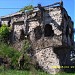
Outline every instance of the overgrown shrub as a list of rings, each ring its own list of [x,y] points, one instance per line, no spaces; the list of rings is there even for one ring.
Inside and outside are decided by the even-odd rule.
[[[3,24],[0,28],[0,41],[2,41],[6,42],[8,40],[9,34],[9,27],[5,24]]]
[[[25,40],[24,41],[23,46],[21,52],[23,55],[24,53],[25,60],[24,65],[24,69],[27,70],[31,70],[35,68],[34,65],[35,67],[34,61],[33,63],[33,59],[31,55],[31,45],[27,39]]]
[[[24,40],[23,46],[21,52],[23,53],[27,53],[31,45],[30,44],[28,40],[26,40],[28,39]]]
[[[4,43],[0,43],[0,57],[6,57],[6,55],[9,59],[10,57],[11,63],[11,68],[17,68],[18,66],[17,67],[18,63],[18,60],[21,54],[21,53],[10,46]]]

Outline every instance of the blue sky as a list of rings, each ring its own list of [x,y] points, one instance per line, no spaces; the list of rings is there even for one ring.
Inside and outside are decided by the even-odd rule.
[[[52,3],[60,1],[61,0],[1,0],[0,2],[0,16],[2,16],[13,13],[17,12],[19,9],[1,9],[2,8],[21,8],[25,6],[33,4],[31,5],[36,6],[37,6],[38,3],[42,3],[40,4],[44,6],[47,5],[52,4]],[[68,12],[68,13],[71,17],[73,21],[75,20],[74,15],[74,0],[63,0],[64,4],[64,6]]]

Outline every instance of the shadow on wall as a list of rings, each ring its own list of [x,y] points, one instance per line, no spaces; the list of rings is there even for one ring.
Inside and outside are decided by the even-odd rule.
[[[69,47],[65,47],[62,46],[58,47],[54,47],[54,49],[53,49],[55,54],[56,54],[58,59],[59,59],[60,66],[63,66],[63,68],[61,68],[61,70],[67,72],[67,73],[71,73],[75,72],[75,62],[74,62],[70,60],[71,58],[70,59],[71,55],[70,57],[71,53],[71,48]],[[64,51],[63,52],[63,50],[64,50]]]
[[[46,37],[50,37],[54,36],[54,31],[52,30],[52,26],[50,24],[46,24],[44,30],[44,36]]]
[[[52,26],[50,24],[46,24],[44,30],[44,37],[53,37],[54,35],[54,31],[52,30]],[[42,31],[41,26],[37,26],[34,30],[35,35],[35,39],[38,40],[42,37]]]
[[[41,26],[37,26],[34,30],[35,36],[36,41],[37,40],[41,38],[42,36],[42,31]]]

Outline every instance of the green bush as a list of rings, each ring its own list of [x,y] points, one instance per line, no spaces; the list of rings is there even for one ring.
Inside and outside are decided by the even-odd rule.
[[[34,64],[32,64],[32,59],[30,55],[30,53],[31,49],[30,51],[31,47],[30,49],[31,46],[28,40],[26,39],[25,38],[23,45],[21,52],[21,54],[24,54],[25,61],[24,64],[24,69],[27,70],[32,70],[30,69],[34,68]]]
[[[17,68],[18,62],[19,56],[20,58],[21,53],[10,46],[4,43],[0,43],[0,57],[6,57],[6,55],[9,59],[10,57],[11,63],[11,67],[16,68]]]
[[[0,40],[3,41],[7,41],[8,40],[9,32],[9,27],[5,24],[3,24],[0,28]]]
[[[23,53],[27,53],[31,45],[30,44],[28,40],[24,40],[23,45],[21,52]]]

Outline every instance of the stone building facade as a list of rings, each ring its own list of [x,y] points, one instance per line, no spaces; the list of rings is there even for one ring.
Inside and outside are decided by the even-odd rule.
[[[66,58],[66,55],[70,49],[68,48],[71,46],[73,46],[73,22],[67,12],[63,6],[63,2],[59,2],[55,3],[51,5],[43,7],[39,4],[37,9],[37,7],[33,8],[35,9],[24,13],[22,12],[17,12],[17,13],[2,17],[1,19],[2,23],[6,23],[8,26],[10,22],[10,26],[11,25],[13,30],[12,35],[13,33],[12,37],[13,41],[17,41],[18,39],[18,42],[21,38],[21,36],[23,37],[27,36],[27,37],[29,40],[32,46],[32,48],[34,52],[34,54],[33,54],[36,59],[37,63],[38,61],[39,67],[40,65],[43,69],[44,70],[50,73],[50,74],[54,74],[60,71],[61,70],[60,66],[64,65],[65,60],[66,62],[65,56]]]

